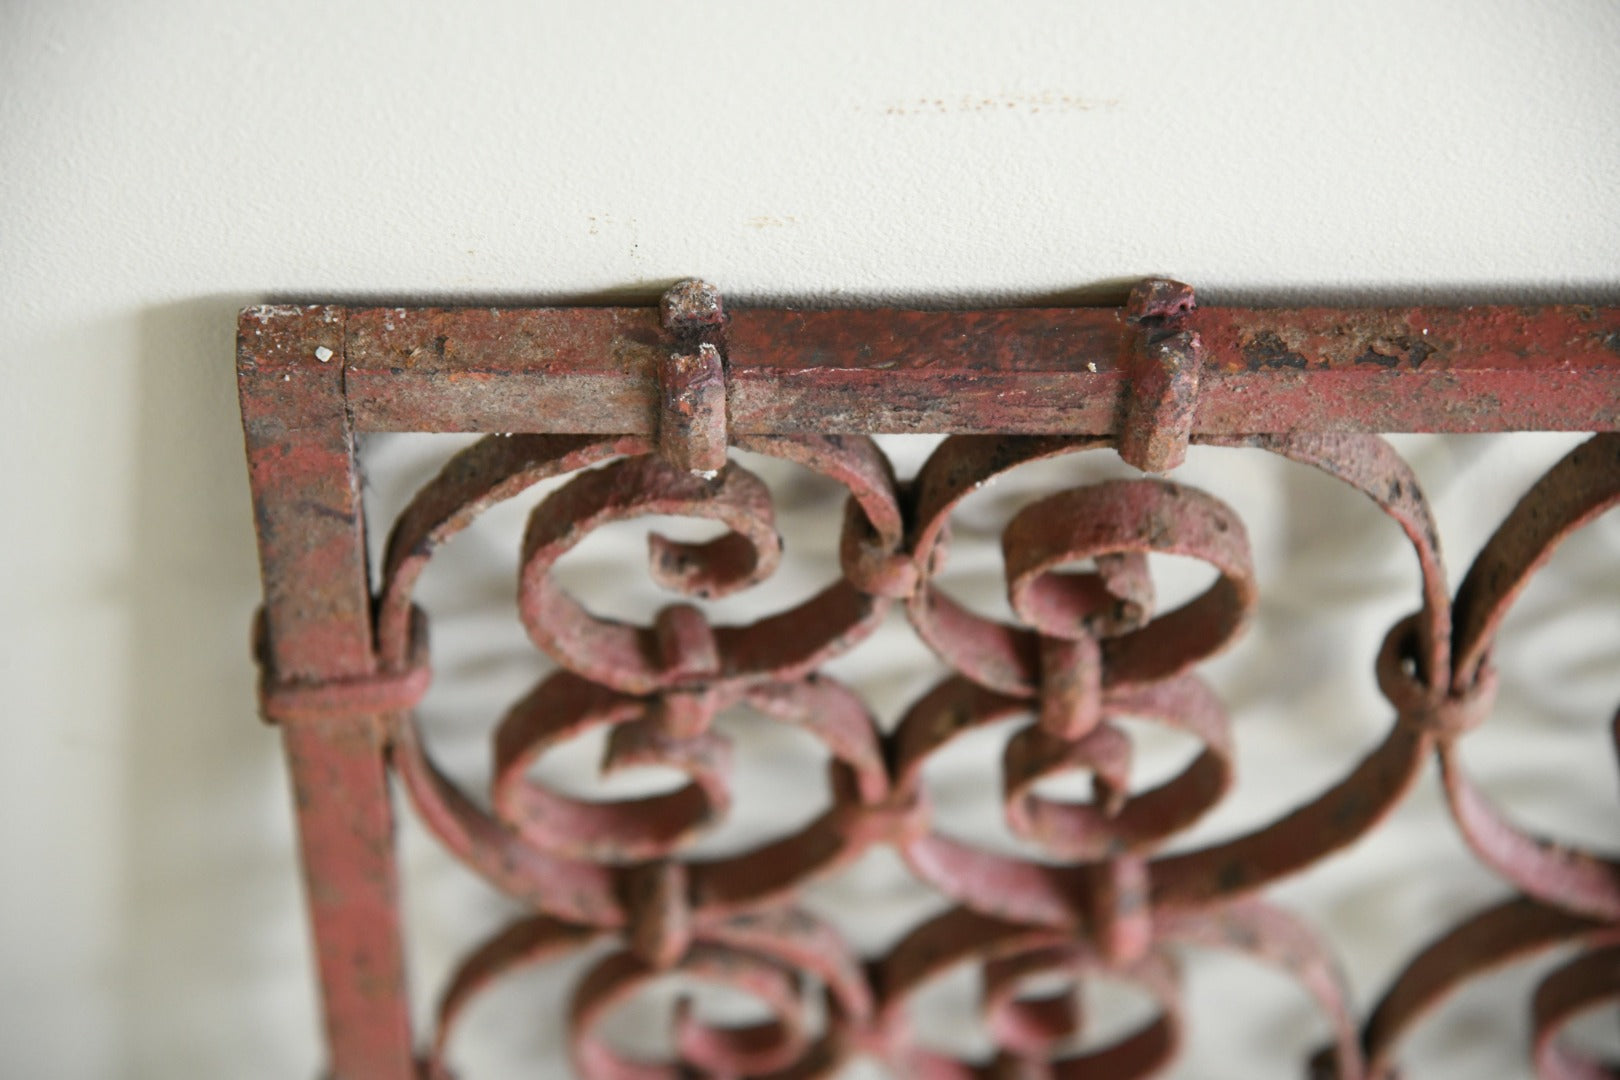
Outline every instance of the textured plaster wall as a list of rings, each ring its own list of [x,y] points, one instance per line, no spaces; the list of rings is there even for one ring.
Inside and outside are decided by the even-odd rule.
[[[1620,6],[1600,0],[1365,0],[1359,3],[426,3],[8,2],[0,6],[0,499],[6,518],[0,608],[0,1073],[35,1076],[314,1076],[319,1061],[286,802],[274,739],[253,721],[245,626],[258,591],[231,370],[234,310],[262,298],[541,298],[649,296],[674,278],[701,273],[738,299],[963,301],[1085,297],[1149,272],[1195,281],[1207,300],[1538,298],[1620,299]],[[1467,461],[1523,483],[1550,459],[1424,443],[1438,472]],[[1358,987],[1363,1003],[1389,968],[1381,962]]]

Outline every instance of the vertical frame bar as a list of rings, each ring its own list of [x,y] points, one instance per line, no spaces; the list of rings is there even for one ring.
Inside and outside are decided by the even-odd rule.
[[[343,308],[250,307],[238,322],[238,377],[265,593],[260,648],[268,677],[282,683],[316,684],[368,676],[375,666],[364,525],[351,427],[344,396]],[[284,746],[290,769],[333,1080],[408,1080],[415,1072],[398,909],[398,879],[381,717],[359,714],[297,718],[283,724]]]

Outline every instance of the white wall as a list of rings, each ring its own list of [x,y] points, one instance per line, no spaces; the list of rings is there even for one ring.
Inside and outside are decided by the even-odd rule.
[[[234,310],[259,298],[540,299],[651,294],[674,278],[701,273],[738,299],[1060,300],[1153,272],[1196,282],[1206,300],[1541,298],[1620,299],[1620,6],[1601,0],[1374,0],[1327,2],[677,4],[42,2],[0,4],[0,502],[7,516],[0,665],[0,1073],[43,1077],[315,1075],[314,1010],[275,738],[254,722],[245,630],[258,588],[231,367]],[[1509,473],[1517,454],[1484,458],[1442,447],[1427,458],[1437,470],[1486,459]]]

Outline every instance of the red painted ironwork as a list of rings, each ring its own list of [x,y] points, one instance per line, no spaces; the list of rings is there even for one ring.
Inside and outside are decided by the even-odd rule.
[[[1574,1015],[1620,996],[1620,860],[1522,831],[1471,784],[1456,747],[1492,713],[1495,631],[1526,581],[1569,533],[1620,502],[1620,309],[1581,306],[1290,310],[1197,308],[1186,285],[1151,280],[1121,309],[949,311],[727,309],[711,286],[683,282],[656,308],[486,309],[252,307],[240,319],[239,377],[267,598],[257,633],[264,715],[282,727],[293,780],[333,1075],[344,1080],[448,1076],[456,1023],[477,993],[515,970],[614,942],[573,991],[570,1058],[584,1078],[830,1076],[858,1055],[918,1078],[1146,1077],[1171,1067],[1184,1029],[1177,950],[1192,945],[1233,950],[1295,978],[1325,1014],[1330,1037],[1315,1066],[1339,1080],[1390,1077],[1402,1035],[1475,974],[1561,944],[1578,950],[1534,993],[1532,1061],[1545,1078],[1614,1075],[1558,1038]],[[1013,624],[980,617],[939,586],[954,508],[995,476],[1035,460],[1111,449],[1150,474],[1172,470],[1190,442],[1268,452],[1314,467],[1363,493],[1409,537],[1422,581],[1414,612],[1388,633],[1375,673],[1395,716],[1382,743],[1315,799],[1250,834],[1195,850],[1163,850],[1221,800],[1234,781],[1227,711],[1194,669],[1243,634],[1258,597],[1243,522],[1215,497],[1163,478],[1110,481],[1053,493],[1015,516],[1001,538]],[[1477,858],[1521,894],[1473,917],[1420,952],[1361,1023],[1327,942],[1263,892],[1361,838],[1395,807],[1431,755],[1439,760],[1451,815]],[[425,750],[412,713],[429,680],[431,649],[413,588],[435,552],[486,510],[544,480],[565,477],[532,513],[522,545],[518,612],[533,643],[561,666],[492,726],[495,768],[487,807],[448,781]],[[473,950],[442,995],[436,1030],[418,1038],[409,1025],[388,785],[390,771],[440,843],[531,913]],[[1431,515],[1414,473],[1375,431],[1501,431],[1521,428],[1595,431],[1524,496],[1451,596]],[[826,746],[830,808],[793,834],[724,858],[688,853],[731,803],[731,747],[712,719],[739,703]],[[836,579],[806,601],[745,626],[712,625],[697,602],[747,589],[772,573],[782,550],[769,489],[727,447],[792,460],[849,490]],[[555,562],[605,524],[655,514],[708,518],[726,531],[702,544],[651,538],[650,572],[681,599],[637,626],[592,615],[552,574]],[[953,904],[877,957],[862,957],[797,903],[799,890],[883,844]],[[974,728],[1023,718],[1000,763],[1006,824],[1040,859],[981,850],[936,828],[922,771],[932,755]],[[393,523],[375,590],[367,570],[353,437],[362,430],[498,431],[454,457]],[[886,737],[858,694],[820,669],[864,640],[896,605],[951,670]],[[605,1014],[670,971],[744,991],[766,1006],[769,1020],[721,1028],[679,1009],[671,1062],[633,1060],[601,1032]],[[586,802],[547,788],[527,774],[537,756],[593,727],[610,731],[605,769],[661,764],[687,777],[673,792],[614,802]],[[961,1061],[916,1038],[910,1015],[917,993],[961,964],[980,968],[992,1059]],[[1078,1053],[1075,985],[1100,977],[1137,987],[1157,1012],[1111,1045]],[[1148,791],[1130,790],[1127,716],[1190,734],[1202,748],[1179,774]],[[1156,614],[1150,554],[1202,559],[1216,574],[1202,595]],[[868,435],[906,430],[950,435],[905,484]],[[1089,803],[1052,802],[1035,789],[1042,779],[1078,770],[1093,778]]]

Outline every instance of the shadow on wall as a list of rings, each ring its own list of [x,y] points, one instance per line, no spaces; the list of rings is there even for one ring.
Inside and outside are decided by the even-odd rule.
[[[135,478],[132,542],[135,559],[127,585],[131,632],[126,804],[123,808],[123,969],[120,973],[126,1073],[133,1076],[309,1076],[317,1073],[316,1019],[279,740],[256,720],[248,645],[249,620],[260,592],[234,372],[235,314],[252,296],[229,294],[151,308],[140,316],[138,425],[130,472]]]

